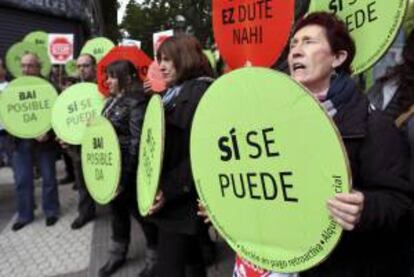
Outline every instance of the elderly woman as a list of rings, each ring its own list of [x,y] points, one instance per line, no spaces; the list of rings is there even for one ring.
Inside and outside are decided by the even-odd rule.
[[[345,229],[344,235],[336,249],[323,263],[306,272],[301,273],[300,276],[407,276],[406,267],[402,258],[404,250],[404,235],[407,215],[412,205],[413,188],[406,179],[406,168],[407,162],[404,158],[404,146],[400,139],[398,131],[388,118],[379,113],[369,111],[367,99],[360,93],[356,85],[349,75],[351,71],[350,66],[355,54],[355,46],[343,22],[328,13],[315,13],[309,15],[297,24],[291,42],[288,60],[291,77],[304,85],[320,102],[334,121],[343,139],[351,165],[353,181],[353,188],[350,193],[341,193],[327,201],[327,207],[334,220]]]
[[[409,276],[407,266],[404,260],[407,228],[409,211],[412,206],[412,200],[414,189],[407,180],[407,161],[404,154],[405,149],[397,130],[389,118],[377,112],[370,111],[367,99],[359,91],[354,81],[350,78],[351,64],[355,54],[355,45],[344,23],[329,13],[322,12],[310,14],[296,25],[290,45],[288,60],[291,77],[302,84],[317,98],[336,124],[344,142],[352,170],[353,188],[350,193],[339,193],[327,201],[327,207],[333,219],[344,228],[345,232],[339,244],[325,261],[309,270],[299,273],[300,277],[316,277]],[[286,276],[283,274],[267,272],[264,276]],[[239,277],[236,265],[234,276]],[[238,264],[245,262],[238,259]]]

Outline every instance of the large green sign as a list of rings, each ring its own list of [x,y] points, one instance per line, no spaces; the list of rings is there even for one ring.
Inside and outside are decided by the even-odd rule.
[[[341,235],[342,230],[329,215],[326,202],[338,192],[348,192],[349,176],[347,158],[337,131],[328,115],[312,96],[302,87],[287,76],[269,69],[252,67],[237,70],[223,76],[211,85],[201,100],[194,116],[191,135],[191,164],[198,193],[215,227],[238,254],[245,259],[262,268],[277,272],[299,272],[311,267],[325,259],[335,246]]]
[[[339,16],[346,24],[356,44],[356,55],[352,65],[355,74],[361,73],[376,63],[387,50],[394,40],[402,23],[407,5],[408,0],[377,1],[337,0],[312,0],[309,10],[310,12],[319,11],[327,11],[332,12]]]
[[[39,46],[43,46],[43,47],[47,48],[48,44],[48,35],[46,32],[42,31],[35,31],[26,35],[23,40],[24,42],[28,42],[33,43]]]
[[[52,125],[55,132],[59,138],[68,143],[73,144],[80,144],[87,124],[96,118],[100,116],[104,103],[103,95],[98,90],[96,84],[90,83],[81,83],[72,86],[63,91],[59,96],[52,110]]]
[[[6,55],[6,63],[7,67],[11,74],[15,77],[19,77],[23,75],[21,68],[21,59],[25,54],[30,53],[36,54],[39,58],[41,65],[41,75],[47,77],[51,69],[51,64],[48,55],[46,47],[40,46],[33,43],[27,42],[18,42],[10,47]]]
[[[140,213],[145,217],[148,213],[150,208],[154,202],[158,187],[162,166],[164,146],[165,130],[164,113],[163,104],[159,95],[153,95],[147,107],[143,125],[140,143],[139,158],[137,181],[137,192],[138,204]]]
[[[105,117],[99,117],[91,124],[86,128],[81,146],[81,154],[82,168],[87,188],[93,199],[100,204],[108,204],[116,195],[120,179],[121,165],[121,156],[119,142],[115,131],[110,122]]]
[[[98,37],[87,41],[81,51],[81,54],[89,54],[95,57],[96,61],[99,62],[114,46],[113,42],[110,40],[104,37]]]
[[[12,81],[1,94],[0,99],[0,112],[3,123],[7,131],[15,136],[22,138],[35,138],[47,132],[51,127],[51,113],[53,105],[57,97],[57,92],[51,84],[45,80],[37,77],[27,76],[18,78]]]

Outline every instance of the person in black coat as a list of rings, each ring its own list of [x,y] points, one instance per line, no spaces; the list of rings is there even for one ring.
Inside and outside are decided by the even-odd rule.
[[[111,201],[112,221],[111,219],[112,238],[109,259],[99,271],[99,276],[109,276],[125,263],[130,240],[131,214],[141,224],[147,243],[147,263],[152,263],[152,267],[155,266],[155,250],[157,242],[157,234],[155,225],[146,221],[138,214],[136,192],[136,176],[138,161],[138,152],[142,123],[148,99],[144,93],[142,86],[138,83],[136,69],[129,61],[120,60],[112,63],[106,69],[108,77],[107,82],[110,92],[110,96],[105,104],[102,114],[111,122],[117,134],[121,150],[121,173],[120,182],[117,196]]]
[[[402,259],[406,237],[409,211],[413,204],[414,187],[408,180],[406,149],[399,133],[392,121],[380,112],[370,112],[367,99],[359,91],[355,83],[350,77],[351,70],[350,66],[355,54],[355,46],[347,30],[346,25],[331,14],[321,12],[309,15],[298,23],[293,33],[288,60],[291,76],[310,90],[313,95],[318,98],[322,105],[333,119],[343,139],[350,162],[352,173],[352,190],[348,193],[340,193],[327,201],[327,207],[333,219],[344,228],[345,232],[339,244],[325,261],[311,269],[300,273],[300,277],[315,276],[334,277],[349,276],[407,276],[407,268]]]
[[[371,104],[374,109],[384,111],[384,113],[393,119],[406,137],[410,146],[410,180],[414,183],[414,32],[411,32],[407,38],[402,53],[403,62],[390,70],[389,74],[379,79],[369,90],[367,94]]]
[[[206,271],[201,249],[200,238],[205,230],[202,220],[197,216],[197,195],[190,165],[190,129],[195,110],[202,96],[212,81],[212,70],[207,59],[203,54],[201,45],[194,37],[186,35],[169,37],[161,45],[157,52],[157,59],[168,87],[162,99],[165,110],[166,127],[165,150],[163,164],[158,193],[155,202],[150,211],[151,217],[159,228],[159,239],[157,277],[181,277],[185,276],[198,277],[206,276]]]
[[[373,109],[382,111],[396,123],[404,137],[407,141],[409,145],[409,163],[410,181],[414,184],[414,31],[407,38],[402,53],[403,62],[392,68],[388,74],[378,80],[369,90],[367,94]],[[411,245],[407,258],[411,269],[410,276],[414,276],[414,235],[411,235],[410,245]],[[414,208],[411,213],[413,231],[414,229]]]

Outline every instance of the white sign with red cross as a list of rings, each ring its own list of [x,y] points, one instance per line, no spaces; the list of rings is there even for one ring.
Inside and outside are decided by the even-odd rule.
[[[154,57],[156,57],[156,53],[159,47],[165,39],[166,39],[174,35],[174,34],[173,30],[164,30],[166,31],[162,31],[155,33],[153,33],[153,51]]]
[[[48,34],[48,53],[52,64],[66,64],[68,61],[73,59],[73,49],[74,39],[73,34]]]

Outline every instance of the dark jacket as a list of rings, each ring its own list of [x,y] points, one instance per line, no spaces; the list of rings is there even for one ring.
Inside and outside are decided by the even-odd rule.
[[[160,188],[163,192],[166,199],[165,206],[152,217],[159,227],[167,229],[169,231],[186,234],[195,234],[203,224],[201,220],[197,215],[197,195],[190,165],[190,131],[193,118],[196,108],[202,96],[207,89],[210,83],[202,80],[194,79],[183,83],[180,93],[170,104],[165,107],[166,132],[164,157],[160,183]]]
[[[399,86],[395,92],[395,93],[390,101],[384,106],[384,97],[383,90],[386,80],[380,80],[371,87],[368,92],[368,97],[372,106],[377,110],[382,110],[388,116],[394,120],[396,120],[406,109],[405,107],[401,108],[402,100],[400,95],[406,95],[414,92],[410,91],[407,93]],[[411,182],[414,182],[414,117],[412,114],[402,125],[400,129],[409,146],[410,150],[410,164],[409,169]],[[406,106],[414,105],[414,103],[410,103]]]
[[[138,158],[139,144],[143,119],[148,99],[143,90],[124,93],[126,94],[120,94],[114,97],[109,97],[106,102],[102,113],[112,124],[117,134],[120,146],[122,159],[121,164],[122,171],[121,178],[131,174],[136,174]]]
[[[349,157],[353,178],[353,188],[364,193],[364,206],[360,221],[354,231],[345,231],[341,240],[330,256],[319,265],[305,272],[301,273],[300,277],[315,276],[321,277],[402,276],[407,276],[404,271],[406,268],[402,258],[406,241],[406,234],[409,210],[412,205],[412,200],[414,189],[407,180],[407,169],[406,148],[397,129],[389,118],[380,112],[369,112],[367,99],[356,91],[352,97],[338,112],[333,118],[342,136]]]

